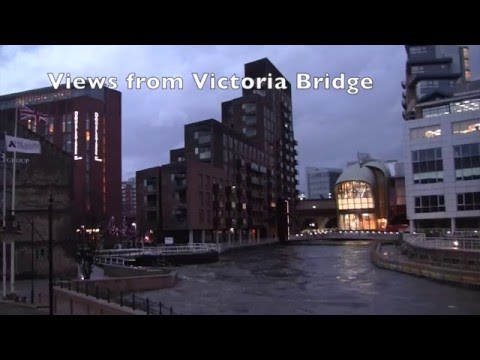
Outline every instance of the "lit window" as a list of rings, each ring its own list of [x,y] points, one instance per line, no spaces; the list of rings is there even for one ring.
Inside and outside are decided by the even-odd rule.
[[[473,132],[480,131],[480,119],[476,119],[474,120],[470,120],[452,123],[452,133],[455,134],[468,134]]]
[[[434,125],[426,127],[416,128],[410,130],[410,139],[413,140],[428,138],[431,138],[441,136],[441,132],[440,125]]]

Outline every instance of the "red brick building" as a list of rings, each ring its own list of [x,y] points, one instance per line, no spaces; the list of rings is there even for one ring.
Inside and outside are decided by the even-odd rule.
[[[74,200],[77,226],[81,224],[88,226],[96,226],[113,216],[120,222],[121,215],[121,93],[115,90],[107,89],[101,89],[69,90],[63,87],[57,90],[51,87],[0,96],[0,115],[9,119],[15,119],[15,107],[24,106],[48,115],[49,119],[45,122],[33,118],[23,119],[18,118],[20,123],[73,156],[74,160]]]

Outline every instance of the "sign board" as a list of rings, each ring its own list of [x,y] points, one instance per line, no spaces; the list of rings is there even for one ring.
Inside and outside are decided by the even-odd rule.
[[[37,154],[41,154],[41,146],[39,141],[22,138],[5,135],[6,152],[11,152],[26,153]]]
[[[174,241],[174,238],[172,237],[165,237],[165,244],[168,245],[173,245]]]

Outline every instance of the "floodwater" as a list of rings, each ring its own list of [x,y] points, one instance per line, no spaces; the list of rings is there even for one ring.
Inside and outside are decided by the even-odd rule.
[[[247,249],[221,255],[220,261],[212,264],[192,265],[175,268],[179,275],[179,282],[173,288],[137,294],[173,307],[174,311],[184,314],[207,315],[271,315],[276,314],[309,315],[326,314],[330,315],[389,314],[480,314],[480,290],[464,288],[375,267],[370,261],[369,246],[293,246],[276,245],[259,248]]]

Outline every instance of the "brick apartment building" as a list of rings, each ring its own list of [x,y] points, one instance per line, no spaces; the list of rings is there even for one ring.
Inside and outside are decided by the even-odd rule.
[[[231,241],[264,237],[285,237],[288,231],[288,209],[292,210],[295,206],[297,178],[296,142],[293,137],[291,91],[289,82],[287,90],[244,90],[242,97],[222,104],[222,122],[210,119],[185,125],[184,138],[185,148],[170,150],[170,164],[138,171],[136,176],[137,192],[137,217],[138,229],[142,235],[152,230],[157,241],[162,242],[164,236],[172,236],[177,243],[190,242]],[[266,77],[269,73],[276,77],[284,77],[268,59],[262,59],[245,65],[245,77]]]

